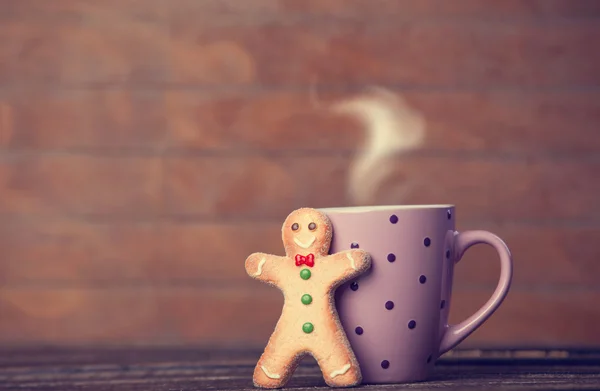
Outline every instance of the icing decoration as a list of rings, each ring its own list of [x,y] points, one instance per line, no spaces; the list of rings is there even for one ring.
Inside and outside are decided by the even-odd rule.
[[[300,266],[304,264],[310,267],[313,267],[315,262],[314,261],[314,256],[312,253],[305,256],[298,254],[295,257],[295,262],[296,266]]]
[[[300,277],[304,280],[308,280],[311,276],[311,271],[308,269],[302,269],[300,273]]]
[[[301,302],[306,305],[311,304],[312,302],[312,296],[308,294],[304,294],[301,298]]]
[[[279,379],[280,377],[280,375],[279,374],[271,373],[263,366],[261,366],[262,371],[264,372],[266,376],[272,379]]]
[[[351,266],[355,271],[356,269],[356,267],[355,262],[352,256],[348,253],[346,255],[347,257],[350,261]]]
[[[348,363],[341,368],[335,371],[331,372],[330,376],[333,378],[339,375],[343,375],[344,374],[351,368],[351,364]]]
[[[304,243],[302,242],[296,237],[293,238],[294,243],[296,244],[300,247],[304,249],[307,249],[312,246],[313,243],[315,242],[316,238],[314,235],[311,240],[307,243]]]
[[[305,333],[309,334],[310,332],[311,334],[314,329],[314,327],[312,323],[308,322],[303,324],[302,329]]]
[[[258,265],[258,267],[257,272],[253,275],[258,276],[262,274],[262,268],[265,263],[266,263],[266,259],[264,258],[262,258]]]

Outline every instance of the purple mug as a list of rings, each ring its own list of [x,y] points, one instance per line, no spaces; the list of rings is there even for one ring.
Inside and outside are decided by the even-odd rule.
[[[336,290],[336,304],[340,319],[361,368],[364,383],[402,383],[426,380],[432,372],[435,360],[441,355],[456,346],[482,324],[501,304],[509,289],[512,276],[512,258],[509,250],[501,239],[488,231],[467,231],[460,233],[455,231],[455,209],[453,205],[413,205],[334,208],[319,209],[330,218],[333,225],[332,253],[354,248],[366,250],[372,256],[372,268],[359,278],[342,285]],[[494,247],[499,254],[501,266],[499,283],[491,298],[472,316],[457,325],[448,325],[454,266],[468,248],[479,243],[485,243]]]

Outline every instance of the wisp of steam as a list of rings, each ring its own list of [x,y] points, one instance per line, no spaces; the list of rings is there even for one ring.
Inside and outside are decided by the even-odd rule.
[[[335,103],[331,107],[332,113],[355,116],[365,127],[365,141],[354,158],[349,169],[348,188],[348,196],[353,203],[366,205],[375,202],[376,193],[379,187],[394,169],[393,163],[388,159],[393,156],[413,150],[421,146],[424,142],[425,130],[425,120],[418,112],[410,107],[401,96],[383,88],[373,87],[363,94]],[[408,183],[394,188],[401,194],[395,194],[399,201],[408,190]]]

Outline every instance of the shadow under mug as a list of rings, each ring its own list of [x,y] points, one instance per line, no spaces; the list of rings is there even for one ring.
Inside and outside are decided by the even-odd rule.
[[[319,209],[331,219],[333,226],[332,253],[357,248],[367,251],[372,257],[372,268],[361,276],[340,286],[336,291],[336,304],[340,319],[361,368],[364,383],[406,383],[426,380],[431,374],[436,358],[456,346],[480,326],[501,304],[509,289],[512,276],[512,258],[509,250],[502,240],[490,232],[478,230],[459,233],[455,231],[455,207],[451,205],[407,205],[397,206],[353,207]],[[474,314],[459,324],[448,325],[454,267],[468,248],[480,242],[493,246],[499,255],[501,268],[498,286],[489,300]]]

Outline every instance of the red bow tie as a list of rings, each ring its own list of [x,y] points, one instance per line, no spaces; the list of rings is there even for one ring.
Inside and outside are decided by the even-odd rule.
[[[300,266],[304,264],[310,267],[314,267],[314,256],[313,254],[309,254],[306,256],[302,256],[304,255],[297,254],[295,257],[295,262],[296,266]]]

